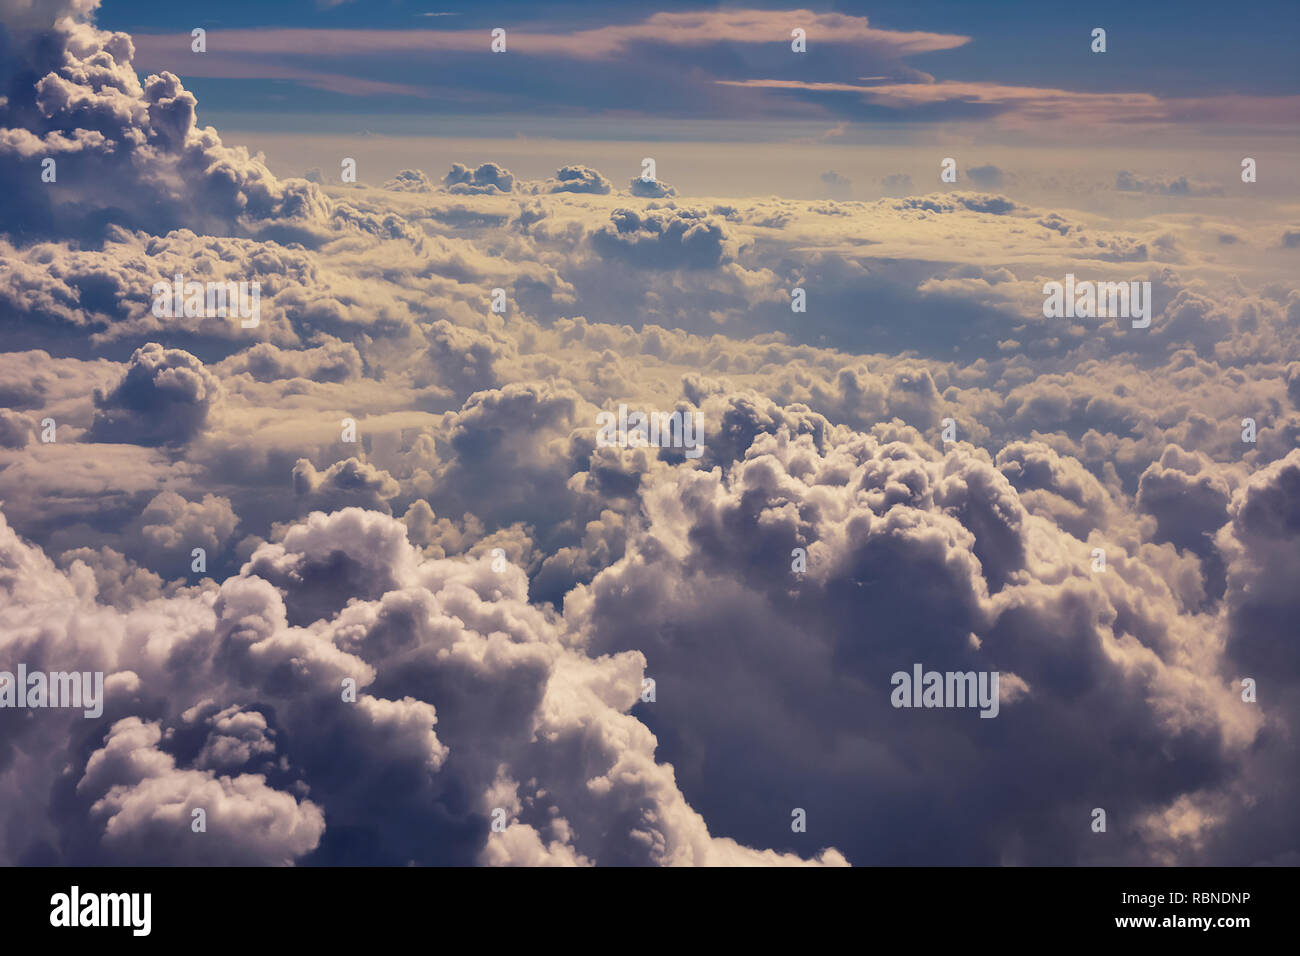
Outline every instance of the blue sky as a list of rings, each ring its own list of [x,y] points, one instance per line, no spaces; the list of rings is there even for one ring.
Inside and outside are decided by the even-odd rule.
[[[970,38],[939,50],[900,54],[888,44],[832,43],[829,31],[809,27],[809,55],[792,58],[784,28],[769,43],[735,42],[722,34],[712,43],[679,47],[642,37],[611,59],[576,59],[562,50],[532,55],[523,41],[528,34],[569,35],[615,25],[634,27],[657,13],[788,9],[797,5],[753,3],[725,8],[700,3],[620,4],[548,4],[543,14],[533,3],[345,3],[324,7],[310,2],[221,4],[208,19],[169,4],[105,0],[98,19],[105,27],[133,33],[143,69],[170,68],[196,92],[205,109],[217,112],[459,114],[546,113],[557,116],[627,114],[669,117],[821,113],[854,122],[935,122],[989,118],[1002,110],[951,98],[923,108],[865,102],[855,91],[719,90],[715,82],[770,79],[856,83],[868,70],[894,79],[900,70],[921,71],[937,80],[1090,93],[1145,93],[1159,98],[1295,96],[1300,90],[1294,52],[1300,33],[1300,14],[1294,2],[1266,2],[1243,7],[1209,3],[1092,3],[1086,6],[1032,3],[845,3],[815,7],[814,13],[867,19],[871,29]],[[315,42],[288,31],[385,31],[410,37],[421,31],[483,33],[482,49],[426,50],[320,53]],[[487,56],[487,32],[498,25],[518,37],[506,59]],[[210,32],[204,61],[188,50],[187,33],[197,25]],[[1096,25],[1109,31],[1105,58],[1089,52],[1089,34]],[[259,30],[258,50],[244,49],[244,34],[222,40],[221,31]]]

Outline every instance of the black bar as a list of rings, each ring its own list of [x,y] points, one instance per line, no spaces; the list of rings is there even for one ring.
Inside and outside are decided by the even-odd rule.
[[[851,870],[721,869],[695,870],[612,869],[539,872],[531,870],[382,868],[365,869],[285,868],[26,869],[0,869],[0,910],[6,930],[55,940],[68,938],[177,943],[339,944],[350,939],[373,942],[401,933],[433,940],[457,928],[486,933],[495,945],[513,937],[535,947],[546,937],[577,940],[597,930],[611,943],[649,942],[661,931],[676,942],[689,927],[759,939],[784,932],[817,937],[832,929],[866,941],[886,933],[912,935],[926,948],[935,941],[1104,939],[1148,945],[1201,939],[1228,947],[1257,933],[1284,934],[1292,923],[1285,914],[1295,894],[1293,868],[1125,869],[1121,868],[985,869],[860,868]],[[87,894],[151,893],[149,935],[135,936],[132,927],[51,926],[54,894],[68,894],[75,884],[83,905]],[[1118,925],[1124,919],[1153,920],[1153,925]],[[1244,919],[1249,925],[1222,925],[1212,921]],[[1209,929],[1185,921],[1211,919]]]

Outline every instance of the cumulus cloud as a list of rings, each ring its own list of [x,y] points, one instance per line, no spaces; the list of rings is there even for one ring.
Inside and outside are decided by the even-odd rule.
[[[443,181],[449,193],[461,195],[509,193],[513,190],[515,179],[511,173],[494,163],[485,163],[472,170],[460,163],[454,163]]]
[[[325,507],[331,510],[350,502],[368,508],[388,511],[387,500],[398,493],[401,486],[386,472],[356,458],[336,462],[323,472],[318,472],[308,459],[300,459],[294,467],[293,476],[295,492],[309,501],[312,507]]]
[[[1159,461],[1151,464],[1143,473],[1139,482],[1137,500],[1138,505],[1157,519],[1157,538],[1171,541],[1180,547],[1196,550],[1207,544],[1217,530],[1227,522],[1232,488],[1207,456],[1197,453],[1186,453],[1176,445],[1170,445],[1164,450]]]
[[[643,198],[664,198],[676,195],[676,189],[668,184],[658,180],[648,181],[640,177],[634,177],[629,184],[629,191],[635,196]]]
[[[99,848],[106,858],[128,865],[246,865],[289,864],[315,847],[325,826],[320,808],[308,801],[299,802],[291,795],[268,788],[262,775],[219,776],[205,769],[179,769],[170,755],[157,748],[163,734],[159,725],[128,716],[110,727],[103,746],[90,755],[76,790],[79,798],[90,802],[89,822],[103,833]],[[191,827],[195,808],[204,812],[207,841],[199,843]]]
[[[105,222],[161,228],[186,224],[242,233],[256,232],[278,219],[302,229],[328,215],[329,202],[316,186],[301,180],[280,181],[241,148],[225,148],[214,129],[197,127],[194,98],[172,73],[151,74],[142,85],[131,65],[135,47],[127,34],[98,31],[87,23],[64,19],[49,44],[34,36],[17,50],[22,68],[41,78],[32,86],[21,86],[0,105],[0,173],[8,181],[29,181],[33,162],[47,155],[55,160],[60,189],[24,189],[0,219],[4,228],[29,227],[43,217],[90,235],[100,230]]]
[[[325,344],[314,348],[284,350],[269,342],[261,342],[223,362],[220,367],[221,371],[228,374],[246,373],[259,382],[267,382],[299,378],[317,382],[342,382],[359,377],[362,370],[362,361],[358,349],[351,343],[332,339]]]
[[[742,461],[720,472],[667,471],[642,496],[649,520],[624,557],[566,599],[566,609],[599,652],[638,646],[664,692],[655,710],[688,797],[715,814],[726,833],[742,840],[765,828],[766,806],[728,797],[735,792],[762,793],[822,818],[851,860],[881,863],[956,860],[975,863],[1141,859],[1142,847],[1098,851],[1087,834],[1052,830],[1052,847],[1009,846],[996,835],[1037,814],[1040,798],[1087,813],[1073,783],[1028,771],[1064,746],[1081,780],[1106,775],[1108,793],[1126,805],[1164,806],[1167,774],[1190,772],[1207,788],[1227,782],[1249,736],[1233,736],[1244,720],[1229,688],[1180,662],[1167,637],[1179,627],[1179,603],[1158,575],[1119,573],[1102,582],[1087,571],[1088,542],[1058,529],[1041,508],[1033,512],[988,460],[956,450],[944,455],[893,437],[793,435],[781,428],[758,435]],[[1015,676],[1000,718],[1036,730],[1021,740],[1014,773],[989,767],[1000,759],[984,722],[962,711],[944,714],[944,745],[911,737],[931,732],[890,709],[882,687],[917,660],[937,670],[996,670]],[[956,794],[980,793],[978,822],[925,806],[950,806]],[[794,728],[809,722],[836,730],[823,746],[809,749]],[[1181,770],[1159,756],[1172,741],[1199,741]],[[941,848],[928,851],[909,836],[912,826],[946,834]],[[1108,724],[1133,744],[1127,762],[1107,747]],[[791,575],[789,557],[797,547],[807,552],[807,572]],[[866,803],[877,809],[870,819],[848,813],[846,808]],[[907,764],[906,783],[888,769]],[[748,701],[741,716],[732,702]]]
[[[543,193],[574,193],[609,194],[613,185],[595,169],[577,164],[562,166],[556,173],[554,178],[545,182],[540,188]]]
[[[94,393],[95,415],[90,432],[90,440],[144,445],[183,444],[198,435],[221,391],[219,382],[196,357],[180,349],[165,349],[157,343],[150,343],[133,354],[122,379],[112,391]]]
[[[432,191],[434,187],[432,181],[420,170],[408,170],[400,170],[394,178],[385,183],[384,188],[395,191],[423,193]]]
[[[0,447],[11,448],[23,448],[33,436],[35,430],[33,421],[24,414],[8,409],[0,409]]]
[[[619,259],[634,265],[649,268],[708,268],[716,266],[729,256],[735,245],[721,224],[704,213],[696,210],[651,210],[641,213],[626,209],[619,209],[610,214],[610,223],[591,235],[592,244],[603,256]]]
[[[6,562],[5,651],[108,669],[108,706],[91,748],[62,745],[77,766],[64,860],[217,865],[339,860],[359,827],[370,835],[372,861],[530,863],[543,856],[571,862],[676,863],[792,863],[800,860],[713,838],[676,788],[671,767],[654,762],[655,737],[627,712],[639,692],[642,661],[636,652],[593,659],[566,645],[554,624],[527,603],[526,581],[517,571],[501,576],[485,562],[425,562],[408,542],[404,525],[372,512],[349,508],[330,516],[318,513],[254,555],[246,570],[214,591],[180,594],[163,614],[188,624],[156,634],[162,645],[137,642],[130,636],[160,613],[156,603],[118,611],[76,593],[74,584],[3,525],[0,536]],[[24,837],[10,829],[5,853],[19,859],[57,852],[40,839],[49,824]],[[506,805],[519,835],[492,841],[486,819],[496,805]],[[16,724],[8,715],[7,746],[59,731],[47,724]],[[51,629],[39,653],[23,623],[46,615]],[[206,811],[207,839],[196,839],[189,826],[194,808]],[[52,766],[24,787],[63,786]],[[348,680],[361,690],[352,702],[342,688]],[[843,863],[839,853],[826,851],[818,860]],[[136,710],[148,699],[150,718]]]

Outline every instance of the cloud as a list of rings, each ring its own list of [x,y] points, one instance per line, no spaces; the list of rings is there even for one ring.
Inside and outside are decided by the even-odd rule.
[[[1142,848],[1102,849],[1083,835],[1045,828],[1053,847],[1009,846],[996,835],[1006,827],[1018,830],[1045,794],[1054,806],[1071,804],[1075,784],[1026,770],[1066,746],[1082,779],[1104,774],[1110,800],[1163,807],[1171,772],[1194,788],[1224,783],[1242,752],[1231,695],[1209,673],[1196,676],[1159,647],[1179,614],[1178,603],[1160,577],[1120,572],[1103,582],[1087,571],[1087,544],[1028,512],[1014,489],[985,459],[956,450],[943,455],[896,436],[797,436],[780,427],[757,436],[742,461],[723,471],[666,471],[642,496],[648,521],[623,558],[568,596],[564,609],[598,652],[640,648],[662,691],[650,711],[687,794],[736,839],[771,830],[764,819],[774,806],[804,806],[853,862],[1027,862],[1049,856],[1076,862],[1141,858]],[[912,739],[930,732],[888,706],[889,674],[918,661],[939,670],[1000,670],[1025,686],[997,718],[1034,730],[1018,737],[1015,775],[996,770],[1004,753],[987,739],[987,724],[971,713],[945,712],[943,738]],[[979,792],[979,827],[947,811],[953,795]],[[1111,722],[1134,745],[1129,763],[1104,744]],[[901,821],[946,835],[932,851],[912,840]],[[1150,764],[1157,753],[1201,741],[1185,762]],[[799,727],[831,732],[822,747],[808,748]],[[791,573],[793,548],[807,550],[807,572]],[[734,800],[736,791],[765,794],[762,802]],[[869,818],[846,811],[865,802],[876,808]],[[733,701],[749,702],[739,720]]]
[[[0,409],[0,447],[11,448],[23,448],[33,437],[35,430],[35,425],[28,416],[8,409]]]
[[[507,31],[509,51],[532,57],[575,57],[585,60],[608,60],[627,54],[644,45],[697,48],[718,45],[720,36],[739,44],[767,44],[774,36],[788,38],[792,17],[802,24],[813,41],[826,45],[863,46],[901,56],[957,48],[969,42],[969,37],[914,31],[892,31],[870,27],[867,18],[842,14],[738,9],[694,12],[658,12],[636,23],[609,25],[568,32],[544,32],[521,28]],[[312,49],[330,56],[437,52],[481,52],[489,47],[483,30],[341,30],[283,29],[223,31],[231,47],[247,54],[284,54],[295,50]]]
[[[196,357],[180,349],[165,349],[157,343],[150,343],[133,353],[124,376],[115,388],[107,392],[96,391],[94,399],[96,411],[90,434],[91,441],[138,444],[148,446],[186,443],[199,434],[221,393],[220,383]]]
[[[1171,179],[1154,179],[1143,177],[1122,169],[1116,176],[1116,189],[1121,191],[1155,193],[1173,196],[1210,195],[1222,195],[1223,189],[1210,184],[1189,181],[1186,175]]]
[[[300,459],[293,469],[293,481],[296,494],[307,499],[312,507],[333,510],[353,504],[375,510],[388,511],[387,501],[400,491],[400,485],[386,472],[356,458],[336,462],[323,473],[318,472],[308,459]]]
[[[1157,519],[1156,540],[1168,540],[1182,548],[1197,551],[1207,547],[1215,532],[1228,521],[1228,506],[1232,489],[1206,456],[1196,453],[1187,454],[1176,445],[1169,445],[1158,462],[1153,462],[1143,473],[1139,482],[1137,504]]]
[[[648,211],[643,214],[627,209],[617,209],[610,215],[610,223],[591,235],[592,244],[604,257],[621,259],[635,265],[650,268],[708,268],[716,266],[730,256],[735,245],[721,224],[702,213],[694,210]]]
[[[629,183],[629,190],[633,195],[643,198],[664,198],[676,195],[676,189],[668,184],[661,181],[647,181],[639,177],[634,177]]]
[[[342,382],[357,378],[362,374],[362,360],[354,344],[333,339],[318,347],[295,350],[284,350],[269,342],[260,342],[226,360],[219,367],[221,372],[228,375],[246,373],[258,382],[272,382],[287,379],[305,379],[316,382]]]
[[[9,205],[0,223],[5,229],[38,229],[51,221],[80,234],[97,234],[106,221],[157,228],[184,224],[245,233],[260,231],[272,219],[293,219],[303,227],[328,216],[329,202],[316,187],[301,180],[280,182],[242,149],[224,147],[214,130],[197,127],[194,98],[171,72],[149,76],[142,85],[131,66],[134,44],[126,34],[101,32],[86,24],[65,20],[51,35],[53,43],[32,40],[18,51],[21,63],[41,79],[0,106],[0,175],[13,182],[26,177],[35,158],[53,153],[61,175],[51,188],[26,190],[22,200]],[[101,190],[103,182],[113,182],[114,190]]]
[[[950,213],[963,208],[974,212],[1001,215],[1017,209],[1016,203],[1002,196],[962,193],[950,193],[942,196],[912,197],[905,199],[894,207],[902,209],[920,209],[929,212]]]
[[[449,192],[460,195],[510,193],[513,189],[515,178],[511,173],[494,163],[485,163],[472,170],[459,163],[454,163],[443,181]]]
[[[401,170],[395,177],[384,184],[384,188],[396,191],[409,192],[431,192],[434,187],[430,179],[421,170]]]
[[[1017,125],[1032,123],[1070,123],[1091,125],[1223,121],[1247,116],[1264,123],[1287,123],[1300,113],[1300,96],[1222,96],[1176,99],[1143,92],[1086,92],[965,80],[935,80],[931,78],[921,81],[864,85],[859,83],[761,78],[715,80],[718,84],[737,88],[776,90],[816,94],[853,94],[869,105],[939,120],[944,118],[993,119]]]
[[[238,521],[232,509],[229,499],[209,494],[200,501],[189,501],[175,492],[162,492],[145,507],[138,519],[139,535],[143,545],[156,555],[181,553],[184,559],[189,559],[191,548],[201,547],[207,552],[215,555],[223,549],[230,540]]]
[[[68,840],[42,843],[49,821],[6,845],[12,857],[163,864],[270,864],[339,859],[359,831],[369,833],[367,859],[379,861],[536,863],[539,842],[549,855],[569,862],[798,864],[799,857],[750,850],[728,839],[714,839],[677,791],[671,768],[654,763],[654,737],[627,711],[640,689],[638,654],[590,659],[565,645],[547,618],[528,606],[522,575],[498,575],[484,562],[423,562],[408,543],[403,525],[376,513],[350,509],[328,516],[318,513],[254,555],[246,570],[212,592],[186,593],[126,610],[112,610],[76,593],[71,582],[0,524],[9,598],[3,608],[5,653],[108,669],[106,714],[85,749],[65,736],[61,750],[75,762],[66,799]],[[42,652],[27,642],[20,622],[46,612],[59,600]],[[504,805],[519,832],[503,838],[489,835],[487,819],[493,805]],[[170,618],[184,627],[159,632],[157,646],[128,639],[133,629]],[[58,785],[52,768],[21,780],[27,794]],[[50,722],[26,722],[27,730],[3,717],[25,739],[59,732]],[[352,704],[339,691],[346,676],[362,690]],[[190,828],[193,809],[205,810],[207,833]],[[0,778],[7,794],[20,784],[11,767]],[[5,803],[7,814],[23,814],[28,803]],[[841,855],[827,850],[819,860],[842,864]],[[313,620],[308,630],[290,623],[299,616]]]
[[[594,169],[580,165],[567,165],[560,168],[553,179],[549,180],[540,187],[540,191],[548,193],[587,193],[603,195],[611,192],[612,184]]]
[[[217,776],[208,770],[178,770],[171,756],[156,748],[162,737],[160,725],[129,716],[113,725],[102,747],[91,754],[77,788],[78,797],[90,802],[89,821],[103,832],[101,847],[109,859],[121,861],[121,865],[246,865],[289,864],[315,847],[326,824],[318,806],[267,787],[262,775]],[[206,830],[201,843],[190,828],[195,808],[204,811]]]

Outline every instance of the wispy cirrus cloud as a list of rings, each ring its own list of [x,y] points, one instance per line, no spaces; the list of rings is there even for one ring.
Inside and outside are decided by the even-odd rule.
[[[183,76],[235,79],[287,79],[321,90],[353,96],[394,95],[472,100],[495,90],[509,91],[516,99],[545,98],[568,109],[595,109],[608,105],[591,97],[602,86],[621,92],[626,108],[667,113],[718,97],[708,82],[711,77],[730,77],[746,63],[779,57],[789,63],[791,31],[798,26],[828,62],[852,63],[856,73],[873,73],[892,80],[930,80],[929,76],[903,63],[907,56],[955,49],[969,42],[970,37],[935,32],[886,30],[872,26],[866,17],[806,11],[717,10],[694,13],[658,13],[634,23],[606,25],[568,32],[550,32],[525,26],[507,29],[507,57],[491,56],[489,31],[482,29],[232,29],[211,32],[206,54],[191,53],[189,34],[135,34],[136,62],[146,70],[166,69]],[[658,91],[652,104],[630,94],[648,86]],[[689,76],[682,76],[682,56],[695,60]],[[429,77],[424,87],[410,81],[412,74]],[[592,69],[601,71],[602,82],[592,83]],[[554,64],[574,64],[572,72]],[[735,113],[734,105],[718,112]]]
[[[636,23],[601,26],[584,30],[553,32],[526,28],[508,29],[508,50],[522,55],[606,59],[624,54],[641,44],[696,48],[725,44],[789,44],[793,27],[805,29],[809,43],[857,48],[866,51],[887,51],[901,56],[952,49],[970,42],[970,37],[932,32],[883,30],[870,25],[866,17],[805,11],[718,10],[693,13],[658,13]],[[322,56],[441,51],[488,52],[490,36],[487,30],[294,29],[238,29],[221,31],[223,46],[250,54],[291,54],[303,51]],[[151,36],[134,35],[138,50],[149,50]],[[188,34],[167,38],[188,48]]]
[[[719,79],[718,85],[744,88],[832,94],[843,93],[858,94],[865,102],[899,111],[936,111],[942,108],[959,109],[971,116],[992,115],[1045,121],[1064,120],[1098,123],[1152,123],[1211,120],[1263,121],[1285,126],[1300,120],[1300,97],[1236,96],[1187,98],[1162,98],[1152,93],[1134,92],[1097,93],[969,81],[943,81],[931,83],[894,83],[871,85],[860,83],[767,79],[733,80]]]

